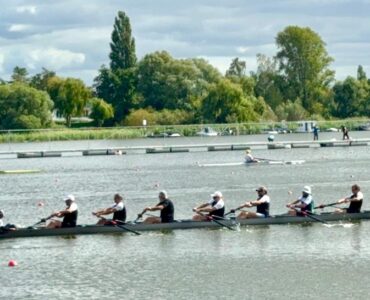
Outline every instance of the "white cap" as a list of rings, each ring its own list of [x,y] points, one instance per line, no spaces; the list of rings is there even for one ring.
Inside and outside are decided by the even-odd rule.
[[[74,195],[70,194],[71,195],[67,195],[64,199],[64,201],[71,200],[71,201],[75,201],[75,199]]]
[[[217,197],[222,198],[222,193],[219,191],[217,191],[212,194],[211,195],[212,198]]]
[[[311,194],[311,187],[309,186],[304,186],[303,190],[301,191],[307,194]]]
[[[2,210],[0,210],[0,212],[3,216],[4,215],[4,211]]]

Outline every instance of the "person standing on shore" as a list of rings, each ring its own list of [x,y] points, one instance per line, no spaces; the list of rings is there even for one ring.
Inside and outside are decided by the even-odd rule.
[[[318,127],[315,125],[313,128],[313,140],[316,141],[319,139],[318,132]]]
[[[343,125],[342,127],[343,139],[344,140],[348,140],[350,139],[349,135],[349,131],[347,127]]]

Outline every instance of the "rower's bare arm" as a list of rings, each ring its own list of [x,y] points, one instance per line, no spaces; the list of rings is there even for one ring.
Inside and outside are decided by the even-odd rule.
[[[343,198],[339,200],[336,202],[339,204],[346,203],[347,203],[351,200],[348,198]]]
[[[200,205],[193,208],[194,213],[195,212],[199,211],[205,207],[209,206],[208,205],[208,203],[204,203]]]
[[[289,203],[286,205],[288,208],[296,205],[299,201],[298,199],[294,201]],[[297,205],[296,207],[298,207]]]
[[[150,211],[154,211],[163,210],[164,208],[164,206],[162,205],[156,205],[158,206],[150,207]]]
[[[217,210],[216,208],[212,207],[206,207],[204,208],[198,209],[199,212],[211,212]]]
[[[355,202],[363,200],[356,197],[354,198],[350,198],[349,197],[348,202]]]
[[[107,208],[96,212],[96,213],[93,214],[97,216],[99,216],[97,217],[104,215],[108,215],[113,213],[117,210],[114,208]]]

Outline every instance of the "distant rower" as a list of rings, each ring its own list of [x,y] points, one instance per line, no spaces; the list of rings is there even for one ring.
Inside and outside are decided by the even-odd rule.
[[[239,219],[256,218],[260,218],[269,217],[270,197],[266,194],[268,193],[266,187],[261,187],[257,188],[256,191],[258,195],[256,201],[248,201],[244,204],[238,207],[236,210],[239,210],[246,207],[251,207],[256,206],[256,212],[252,212],[244,211],[239,214],[237,218]]]
[[[312,197],[311,191],[311,187],[307,186],[305,186],[302,191],[302,196],[301,196],[296,200],[286,205],[290,209],[288,212],[289,215],[296,216],[304,216],[306,212],[308,212],[313,213],[314,203]]]
[[[363,201],[363,194],[360,190],[360,189],[359,185],[355,184],[351,187],[352,194],[349,196],[338,201],[337,200],[337,204],[348,203],[350,203],[349,207],[345,209],[338,209],[334,212],[337,213],[360,213]]]
[[[216,220],[217,218],[218,217],[223,218],[225,210],[225,206],[222,193],[219,191],[214,192],[216,193],[211,194],[212,199],[211,199],[207,202],[200,205],[194,208],[193,207],[193,211],[197,213],[197,214],[193,216],[192,220],[195,221],[205,221],[209,219],[209,217],[215,216]],[[201,214],[203,213],[207,213],[207,215]]]
[[[117,220],[124,223],[126,220],[126,209],[123,201],[123,197],[119,194],[115,194],[114,197],[114,203],[115,204],[110,207],[93,212],[93,215],[99,217],[107,215],[113,214],[113,218],[109,220],[110,219],[106,219],[102,218],[98,221],[97,225],[108,225],[112,224],[112,221],[116,221]]]
[[[256,163],[260,162],[260,161],[252,156],[251,151],[252,150],[248,149],[246,151],[245,162],[248,163]]]
[[[145,212],[150,211],[160,211],[160,217],[156,217],[152,216],[145,219],[144,223],[150,224],[161,223],[170,223],[174,221],[174,207],[173,203],[169,198],[168,200],[168,195],[166,191],[161,191],[158,196],[159,200],[158,204],[152,207],[146,207],[140,215],[139,213],[139,217],[141,217]]]
[[[51,220],[47,226],[45,227],[50,228],[55,228],[76,227],[77,223],[78,209],[77,205],[75,202],[75,197],[72,195],[68,195],[64,200],[66,204],[66,208],[64,210],[58,211],[49,216],[49,218],[54,217],[62,218],[63,216],[63,221],[55,220]]]

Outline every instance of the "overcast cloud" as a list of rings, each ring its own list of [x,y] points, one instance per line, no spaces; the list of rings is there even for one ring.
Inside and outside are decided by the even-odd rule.
[[[277,52],[274,42],[277,33],[289,25],[308,26],[317,32],[327,44],[328,53],[335,59],[332,67],[336,70],[336,77],[341,80],[348,75],[355,75],[360,63],[370,75],[370,0],[266,0],[262,1],[238,0],[189,0],[185,1],[171,0],[57,0],[0,0],[0,78],[8,79],[15,66],[26,67],[32,75],[36,73],[43,67],[56,71],[59,75],[81,78],[91,84],[100,66],[108,63],[109,45],[114,18],[119,10],[125,11],[130,17],[139,57],[158,50],[168,50],[175,58],[203,57],[224,72],[233,58],[238,56],[247,61],[248,70],[253,71],[256,66],[255,58],[257,53],[262,53],[272,56]]]

